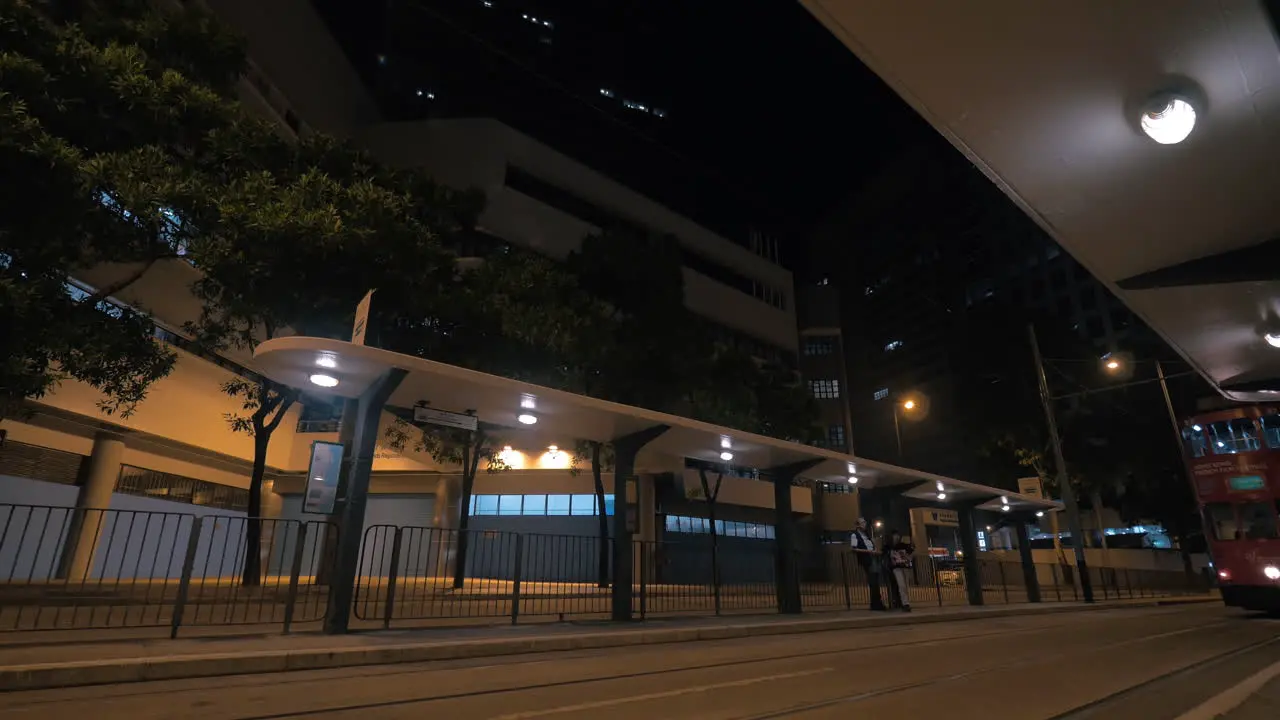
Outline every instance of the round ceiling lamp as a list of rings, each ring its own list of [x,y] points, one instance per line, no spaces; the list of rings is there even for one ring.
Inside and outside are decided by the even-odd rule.
[[[1169,145],[1180,143],[1188,137],[1194,129],[1197,118],[1197,111],[1190,101],[1183,97],[1175,95],[1163,95],[1153,100],[1143,112],[1140,121],[1141,128],[1151,139],[1160,144]]]

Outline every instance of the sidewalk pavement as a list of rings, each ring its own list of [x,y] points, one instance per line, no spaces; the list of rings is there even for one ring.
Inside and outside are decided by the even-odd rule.
[[[992,618],[1221,601],[1214,595],[1103,602],[1092,604],[1054,603],[999,606],[922,608],[911,614],[859,611],[800,616],[749,616],[649,621],[631,624],[597,623],[376,631],[333,636],[311,633],[177,639],[143,639],[0,646],[0,692],[119,683],[476,658],[520,654],[816,632]],[[39,634],[32,632],[32,643],[39,642]]]

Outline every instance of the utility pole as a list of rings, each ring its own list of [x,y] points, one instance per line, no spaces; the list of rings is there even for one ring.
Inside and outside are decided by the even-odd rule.
[[[1162,365],[1160,361],[1156,361],[1156,368],[1159,381],[1174,434],[1175,446],[1181,458],[1183,447],[1182,434],[1172,402]]]
[[[1033,324],[1029,325],[1028,330],[1039,382],[1040,395],[1046,418],[1056,465],[1056,474],[1066,511],[1069,531],[1072,537],[1077,569],[1083,598],[1086,603],[1094,602],[1092,585],[1087,566],[1079,507],[1067,473],[1054,411],[1043,362]]]
[[[903,463],[903,449],[897,401],[895,400],[892,408],[896,441],[897,441],[898,461]]]

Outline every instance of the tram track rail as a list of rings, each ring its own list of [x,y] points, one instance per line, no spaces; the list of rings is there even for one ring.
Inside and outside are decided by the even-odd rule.
[[[883,641],[859,646],[774,654],[769,656],[687,664],[634,672],[626,672],[436,695],[425,694],[372,702],[342,704],[329,707],[273,713],[237,715],[235,720],[282,720],[296,717],[389,709],[421,704],[483,698],[633,679],[650,678],[686,672],[747,667],[794,660],[809,660],[891,648],[926,647],[986,638],[1041,634],[1071,626],[1091,624],[1093,617],[1081,622],[1063,622],[1025,628],[1003,628],[939,638],[927,638],[905,641]],[[1024,659],[956,674],[787,708],[783,710],[756,715],[745,716],[740,720],[750,720],[779,717],[803,711],[876,697],[1020,665]],[[1146,635],[1072,652],[1088,652],[1153,640],[1230,624],[1222,622]],[[385,673],[379,673],[378,677],[422,672],[422,666]],[[1154,617],[1179,614],[1178,610],[1153,614]],[[519,663],[506,664],[517,668]]]

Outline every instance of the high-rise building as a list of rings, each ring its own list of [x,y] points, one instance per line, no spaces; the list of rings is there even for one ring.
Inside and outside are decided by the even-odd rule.
[[[829,214],[814,235],[819,254],[837,253],[846,289],[844,300],[851,408],[862,421],[852,430],[855,447],[865,456],[917,465],[937,472],[964,473],[966,459],[975,452],[957,429],[965,413],[956,384],[975,350],[964,329],[972,317],[1002,306],[1055,318],[1059,326],[1069,327],[1099,357],[1109,352],[1147,349],[1155,337],[1101,285],[1000,194],[976,169],[939,142],[937,147],[918,148],[905,155]],[[929,421],[918,421],[897,406],[913,396],[927,398]],[[1021,332],[995,352],[1016,348],[1032,359]]]

